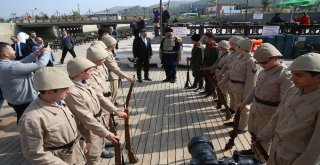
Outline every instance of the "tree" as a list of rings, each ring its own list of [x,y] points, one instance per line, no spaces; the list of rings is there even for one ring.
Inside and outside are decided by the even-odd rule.
[[[261,0],[261,2],[260,2],[263,8],[263,10],[264,12],[269,11],[269,6],[272,2],[268,0]]]
[[[9,21],[1,17],[0,18],[0,23],[5,23]]]

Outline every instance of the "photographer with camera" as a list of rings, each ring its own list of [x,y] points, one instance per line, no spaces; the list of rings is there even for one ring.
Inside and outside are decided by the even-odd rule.
[[[284,94],[276,112],[262,131],[257,135],[258,141],[267,141],[272,139],[272,143],[270,156],[266,165],[300,165],[304,164],[308,165],[315,164],[320,164],[320,140],[319,136],[320,132],[320,101],[319,103],[320,95],[320,54],[316,53],[308,53],[295,59],[289,67],[291,71],[292,75],[291,79],[294,85]]]

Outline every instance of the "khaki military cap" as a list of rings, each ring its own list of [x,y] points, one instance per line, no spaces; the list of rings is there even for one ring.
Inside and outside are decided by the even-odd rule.
[[[107,51],[100,46],[98,45],[94,45],[90,46],[87,50],[87,53],[86,58],[91,61],[93,62],[98,61],[99,61],[106,58],[108,55]]]
[[[84,58],[78,57],[75,58],[71,60],[67,63],[67,70],[70,77],[72,78],[78,75],[88,69],[92,67],[93,67],[97,66],[92,62]]]
[[[320,72],[320,54],[316,53],[307,53],[309,54],[302,55],[295,59],[291,64],[289,68],[292,71],[309,71]]]
[[[221,40],[217,45],[219,47],[226,49],[230,49],[230,47],[229,42],[225,40]]]
[[[117,43],[117,40],[113,37],[109,35],[107,35],[103,37],[101,41],[108,47],[109,47]]]
[[[104,50],[105,49],[108,47],[101,41],[93,41],[90,46],[97,45],[101,46]]]
[[[262,43],[256,50],[254,54],[254,58],[257,59],[262,59],[272,57],[281,57],[282,55],[274,46],[269,43]]]
[[[229,42],[235,44],[241,39],[243,38],[240,36],[232,36],[229,40]]]
[[[238,41],[237,42],[236,44],[241,48],[247,51],[251,51],[253,45],[251,40],[247,38],[244,38]]]
[[[38,91],[50,90],[63,88],[67,88],[73,86],[74,84],[70,79],[66,73],[61,70],[57,68],[51,67],[45,67],[35,72],[33,79],[33,81],[34,89]]]

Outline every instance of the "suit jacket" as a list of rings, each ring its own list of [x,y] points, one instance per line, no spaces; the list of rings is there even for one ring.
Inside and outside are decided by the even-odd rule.
[[[30,54],[30,51],[25,43],[20,42],[19,49],[20,47],[21,52],[22,53],[18,55],[18,50],[16,50],[16,46],[15,45],[17,44],[13,43],[15,44],[11,44],[11,46],[16,52],[16,59],[14,60],[20,60],[24,58]]]
[[[153,52],[152,54],[151,39],[148,37],[146,37],[147,41],[147,46],[146,46],[144,41],[143,41],[141,37],[137,37],[139,38],[135,38],[133,42],[133,54],[135,58],[137,57],[139,58],[148,59],[152,56]]]
[[[63,37],[61,37],[61,48],[67,47],[68,49],[72,49],[74,45],[74,43],[75,43],[73,38],[71,37],[73,36],[67,35],[65,39]],[[64,41],[65,40],[65,43]]]
[[[26,40],[26,44],[28,48],[28,51],[29,49],[30,53],[34,51],[32,51],[33,46],[38,45],[34,42],[32,42],[34,41],[30,38]]]

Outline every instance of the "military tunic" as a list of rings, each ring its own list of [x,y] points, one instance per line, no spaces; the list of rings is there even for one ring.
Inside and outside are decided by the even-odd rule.
[[[77,125],[74,117],[67,107],[63,101],[61,105],[52,105],[45,101],[40,98],[38,98],[31,103],[22,116],[19,122],[19,127],[21,144],[22,152],[26,159],[30,161],[33,164],[39,165],[40,164],[60,165],[67,164],[85,164],[86,161],[82,149],[79,144]],[[73,141],[76,140],[70,148],[56,149],[48,149],[54,147],[60,147],[65,145]]]
[[[101,113],[101,109],[98,97],[94,89],[91,88],[90,85],[85,82],[78,82],[74,81],[75,86],[70,88],[70,94],[68,94],[65,100],[68,106],[71,111],[80,122],[78,126],[80,131],[82,135],[86,137],[86,141],[88,144],[88,149],[89,151],[86,156],[88,163],[86,164],[100,164],[100,157],[102,150],[104,146],[104,138],[110,134],[106,127],[105,121]]]
[[[231,97],[233,97],[235,104],[239,104],[240,103],[252,92],[253,88],[255,85],[257,77],[257,71],[258,67],[255,63],[253,58],[250,53],[250,55],[245,56],[241,55],[234,64],[233,68],[230,72],[230,77],[231,85],[230,83],[231,93]],[[239,126],[239,130],[244,131],[248,130],[247,129],[248,124],[249,110],[250,106],[246,105],[244,109],[241,112]]]
[[[240,53],[239,53],[235,51],[231,51],[229,55],[226,58],[227,64],[223,66],[220,72],[223,73],[223,76],[221,80],[219,80],[218,85],[219,86],[225,86],[226,89],[229,96],[230,102],[230,108],[233,109],[235,105],[234,100],[234,99],[231,94],[231,90],[230,71],[231,71],[234,64],[240,56]]]
[[[109,74],[109,78],[111,90],[113,101],[114,103],[117,99],[118,93],[118,80],[119,78],[122,79],[127,77],[127,75],[122,71],[121,70],[116,62],[112,52],[110,51],[106,51],[110,54],[107,57],[105,62],[104,63],[107,68],[108,68]]]
[[[194,77],[203,77],[200,75],[202,75],[200,71],[200,70],[202,67],[203,60],[203,56],[204,46],[199,43],[197,43],[197,44],[193,46],[191,53],[191,56],[190,61],[191,59],[190,65]]]
[[[160,57],[161,61],[164,66],[165,71],[167,80],[175,80],[176,78],[177,64],[178,66],[179,62],[181,59],[182,49],[183,51],[182,39],[178,37],[174,37],[170,38],[166,37],[161,41],[160,48]]]
[[[194,45],[191,52],[191,59],[190,57],[191,63],[190,61],[190,66],[192,70],[192,74],[194,78],[194,81],[193,86],[195,86],[196,87],[199,82],[199,88],[202,88],[203,86],[203,76],[200,70],[202,68],[203,58],[204,53],[203,55],[204,46],[199,43],[198,43]]]
[[[270,165],[286,164],[299,165],[313,165],[320,164],[320,137],[319,139],[320,131],[320,89],[307,94],[303,94],[301,89],[292,86],[285,94],[275,114],[271,119],[263,130],[258,134],[258,138],[262,140],[270,140],[273,136],[271,151],[267,164]]]
[[[249,132],[253,132],[256,136],[264,128],[271,118],[276,112],[276,110],[279,104],[281,99],[290,87],[294,86],[291,80],[290,81],[291,75],[286,66],[280,65],[270,70],[265,70],[263,69],[259,72],[257,80],[256,85],[251,93],[244,101],[245,104],[249,104],[252,103],[251,108],[250,106],[249,122],[248,126]],[[261,143],[267,152],[271,151],[270,150],[271,144],[271,140],[267,141],[262,141]],[[260,160],[264,158],[261,157]]]

